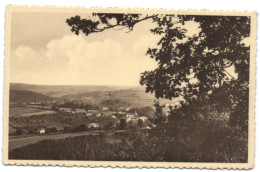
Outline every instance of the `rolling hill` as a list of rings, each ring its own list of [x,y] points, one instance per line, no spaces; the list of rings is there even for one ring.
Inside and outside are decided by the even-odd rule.
[[[25,90],[15,90],[11,89],[10,91],[10,95],[9,98],[10,102],[16,103],[21,102],[32,102],[49,101],[54,99],[54,98],[34,92]]]
[[[34,85],[30,84],[10,83],[10,89],[14,90],[10,100],[14,101],[19,102],[23,101],[28,102],[34,101],[49,100],[49,98],[53,98],[58,101],[69,100],[80,100],[85,103],[98,105],[103,106],[108,106],[113,104],[115,106],[153,106],[155,98],[154,94],[149,93],[145,93],[145,88],[140,86],[103,86],[97,85],[99,86],[91,85]],[[170,100],[160,100],[166,102]],[[27,97],[25,96],[27,93]]]
[[[130,86],[113,86],[93,85],[36,85],[32,84],[14,83],[10,83],[10,89],[13,90],[25,90],[35,92],[52,97],[59,97],[67,95],[82,93],[88,92],[101,91],[111,91],[123,89],[130,88]]]

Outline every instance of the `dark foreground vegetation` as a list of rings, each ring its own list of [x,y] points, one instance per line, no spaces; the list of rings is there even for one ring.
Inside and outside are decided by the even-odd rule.
[[[44,140],[36,143],[12,150],[9,154],[9,159],[26,159],[49,160],[88,160],[111,161],[158,161],[181,162],[219,162],[240,163],[247,162],[247,141],[248,136],[246,126],[238,125],[233,125],[228,116],[228,111],[219,110],[207,105],[201,106],[197,103],[192,106],[182,108],[171,117],[168,123],[161,123],[155,128],[151,130],[142,130],[137,128],[123,132],[117,132],[112,135],[105,133],[97,135],[74,137],[58,140]],[[184,112],[186,116],[177,117]],[[206,117],[203,113],[207,113]],[[211,110],[209,113],[209,107]]]

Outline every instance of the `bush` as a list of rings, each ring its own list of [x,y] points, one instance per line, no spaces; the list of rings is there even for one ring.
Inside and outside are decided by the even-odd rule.
[[[126,119],[122,118],[124,119],[120,119],[120,129],[123,130],[127,129],[127,124]]]
[[[54,127],[50,128],[49,131],[50,133],[57,132],[57,129]]]
[[[22,135],[23,134],[23,130],[19,129],[17,129],[15,133],[17,135]]]
[[[76,127],[75,127],[73,131],[76,132],[86,131],[87,129],[86,125],[82,124],[80,125]]]

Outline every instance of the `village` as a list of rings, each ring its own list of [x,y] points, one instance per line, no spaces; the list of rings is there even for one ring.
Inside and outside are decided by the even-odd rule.
[[[139,129],[148,130],[152,128],[156,127],[151,118],[150,119],[143,113],[140,114],[137,112],[135,107],[119,107],[111,106],[109,107],[86,104],[81,101],[71,100],[73,101],[59,101],[37,102],[32,102],[22,103],[27,108],[35,109],[39,110],[43,110],[43,112],[30,113],[19,115],[21,116],[10,117],[9,134],[13,136],[31,135],[37,134],[41,135],[43,134],[64,133],[68,133],[97,130],[108,131]]]

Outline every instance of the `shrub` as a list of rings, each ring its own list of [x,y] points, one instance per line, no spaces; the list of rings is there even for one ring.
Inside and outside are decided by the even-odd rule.
[[[19,129],[17,129],[15,133],[17,134],[15,135],[22,135],[23,134],[23,130]]]
[[[86,131],[87,129],[86,125],[82,124],[80,125],[76,127],[75,127],[73,131],[76,132]]]

